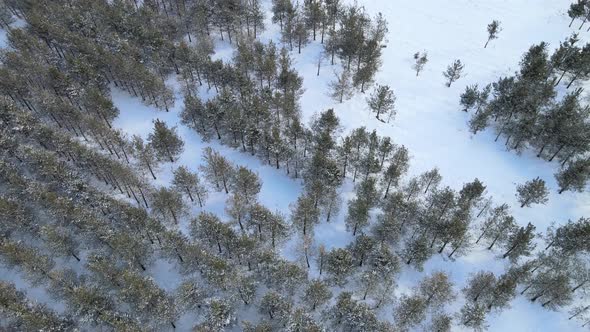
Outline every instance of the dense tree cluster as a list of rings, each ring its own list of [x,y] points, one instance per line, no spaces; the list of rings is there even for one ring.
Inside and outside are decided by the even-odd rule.
[[[497,133],[496,141],[504,135],[506,148],[520,153],[528,148],[537,149],[537,156],[552,161],[557,157],[561,162],[562,169],[556,174],[561,192],[569,190],[574,191],[583,191],[590,175],[586,153],[590,150],[590,119],[587,106],[583,102],[580,87],[559,97],[556,88],[564,78],[569,79],[566,88],[570,88],[574,83],[587,80],[589,74],[590,44],[581,46],[575,34],[560,44],[553,54],[548,54],[548,45],[544,42],[533,46],[524,54],[520,63],[520,69],[514,76],[502,77],[496,82],[481,89],[476,85],[467,87],[461,98],[461,104],[465,111],[474,110],[469,123],[470,131],[475,134],[489,126],[493,127]]]

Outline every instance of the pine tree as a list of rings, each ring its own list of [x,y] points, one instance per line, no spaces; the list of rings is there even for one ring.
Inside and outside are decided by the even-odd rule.
[[[479,85],[475,84],[471,86],[466,86],[465,92],[461,95],[460,104],[464,107],[463,111],[467,112],[470,109],[475,105],[478,99],[479,92],[478,91],[478,86]]]
[[[346,249],[342,248],[336,248],[329,251],[326,256],[325,266],[324,269],[328,273],[335,284],[340,285],[345,284],[347,278],[352,274],[354,265],[354,260],[352,255],[350,251]]]
[[[257,196],[262,186],[262,182],[257,174],[245,167],[239,166],[236,170],[231,180],[230,187],[231,191],[236,195],[240,195],[244,199],[247,204],[252,204],[257,200]]]
[[[314,318],[302,308],[296,308],[292,313],[286,325],[285,331],[292,332],[301,332],[306,331],[315,332],[319,332],[323,331],[323,327],[315,322]]]
[[[264,31],[265,29],[264,21],[265,17],[265,11],[261,7],[260,0],[252,0],[248,9],[248,21],[252,26],[253,32],[253,36],[256,40],[258,33]],[[248,28],[248,35],[250,30]]]
[[[569,276],[563,271],[544,271],[536,273],[533,278],[531,287],[527,290],[533,296],[529,299],[533,302],[540,299],[542,306],[554,310],[570,304],[572,300],[572,290]]]
[[[292,215],[291,213],[292,224],[297,228],[301,229],[304,236],[308,234],[308,232],[313,232],[313,228],[319,221],[319,209],[315,206],[314,199],[308,195],[302,194],[297,200],[296,204],[292,208]]]
[[[273,291],[269,291],[264,295],[260,301],[259,310],[260,314],[267,314],[271,320],[276,320],[280,322],[286,322],[289,317],[291,310],[291,304],[288,300],[283,297],[278,293]]]
[[[325,304],[332,298],[332,293],[328,285],[324,281],[317,279],[315,279],[310,281],[306,289],[302,299],[307,304],[312,308],[309,309],[313,311],[317,309],[316,308]]]
[[[426,315],[426,311],[428,307],[425,299],[417,295],[411,295],[409,296],[404,294],[398,300],[393,312],[394,321],[399,328],[403,331],[405,331],[424,321]]]
[[[413,56],[413,57],[415,61],[414,65],[412,67],[416,72],[416,77],[418,77],[420,72],[422,71],[425,65],[428,61],[428,57],[427,52],[422,53],[418,52],[416,52]]]
[[[442,177],[439,172],[438,167],[437,169],[436,167],[431,170],[423,173],[422,175],[421,173],[419,180],[421,185],[424,189],[424,194],[428,193],[429,190],[432,191],[436,190],[442,179]]]
[[[307,45],[309,42],[309,29],[306,23],[304,16],[299,6],[297,6],[297,11],[294,25],[293,30],[293,34],[296,39],[299,55],[301,52],[301,47]]]
[[[461,324],[476,331],[483,331],[487,328],[485,319],[487,311],[485,307],[477,303],[467,303],[460,309],[459,317]]]
[[[577,5],[580,7],[575,7],[575,11],[580,13],[581,17],[584,17],[584,19],[578,29],[580,30],[589,18],[590,14],[587,1],[581,1],[582,3],[581,5]],[[569,15],[569,10],[568,13]]]
[[[234,166],[223,156],[218,152],[207,146],[203,151],[203,157],[204,164],[200,167],[208,180],[215,186],[218,191],[225,190],[226,193],[229,193],[230,183],[235,171]]]
[[[305,21],[307,28],[312,30],[312,34],[314,42],[316,39],[316,35],[319,28],[320,30],[320,26],[325,20],[325,9],[323,5],[323,1],[319,0],[313,0],[315,1],[310,1],[306,3],[304,9]],[[322,43],[323,41],[323,32],[322,34]]]
[[[491,40],[499,38],[498,37],[498,33],[502,30],[500,26],[500,22],[496,20],[493,20],[487,27],[488,34],[488,38],[484,46],[485,49]]]
[[[532,204],[545,204],[548,200],[548,191],[545,185],[545,181],[538,177],[521,185],[517,185],[517,194],[519,203],[521,203],[521,208],[526,206],[528,207]]]
[[[158,158],[156,157],[156,153],[153,148],[151,144],[145,144],[142,138],[138,136],[134,135],[132,139],[132,144],[134,152],[140,167],[145,168],[149,171],[155,181],[157,179],[154,173],[155,170],[157,170],[158,162]]]
[[[196,197],[199,207],[202,207],[208,196],[208,189],[202,184],[200,179],[197,173],[193,173],[188,170],[185,166],[179,166],[174,172],[174,178],[172,183],[176,190],[180,193],[187,194],[191,201],[193,203]]]
[[[353,331],[380,331],[380,325],[374,313],[367,304],[358,302],[352,298],[352,292],[343,292],[340,293],[334,306],[327,311],[326,316],[331,322],[334,330]]]
[[[429,244],[429,241],[427,237],[422,235],[423,236],[417,236],[412,239],[407,240],[401,254],[402,257],[408,265],[412,264],[417,270],[422,271],[423,265],[428,259],[432,254],[432,250]]]
[[[0,242],[0,260],[6,267],[11,268],[17,267],[23,272],[25,280],[30,281],[32,285],[39,285],[47,281],[53,268],[55,263],[49,256],[41,254],[39,250],[33,247],[28,246],[19,241],[13,241],[9,239]]]
[[[158,119],[154,122],[154,132],[149,134],[148,139],[149,143],[154,149],[159,159],[168,159],[172,162],[174,162],[182,152],[184,148],[184,142],[180,138],[176,132],[176,127],[168,128],[165,122]]]
[[[387,198],[392,184],[395,188],[399,184],[399,180],[407,171],[409,167],[409,157],[407,148],[401,146],[396,150],[391,159],[391,162],[384,173],[382,181],[385,188],[385,193],[383,199]]]
[[[496,279],[495,275],[491,272],[487,271],[480,271],[471,275],[471,276],[466,287],[462,289],[462,291],[467,300],[474,302],[480,301],[484,303],[488,303],[493,295],[494,288],[496,284]]]
[[[586,11],[585,9],[587,1],[585,0],[579,0],[576,2],[571,4],[569,9],[568,10],[568,16],[572,19],[568,27],[572,27],[571,26],[576,18],[586,17]]]
[[[226,227],[216,215],[206,212],[202,212],[196,217],[198,218],[192,220],[190,226],[190,234],[192,238],[197,239],[209,244],[214,247],[217,247],[219,255],[222,253],[222,245],[223,235],[226,231]]]
[[[197,280],[189,279],[182,282],[175,291],[174,298],[179,310],[182,312],[195,312],[199,310],[205,303],[207,295],[206,290],[202,288],[202,287]]]
[[[350,243],[347,247],[353,258],[354,264],[356,266],[362,267],[365,262],[369,257],[372,251],[374,250],[376,243],[374,239],[366,235],[362,234],[355,238],[354,242]]]
[[[331,91],[330,93],[330,97],[337,101],[341,103],[346,99],[347,100],[351,98],[353,94],[353,87],[351,81],[351,75],[349,70],[343,69],[340,74],[335,73],[335,80],[330,82],[329,85]]]
[[[234,309],[230,300],[222,298],[214,298],[208,301],[209,312],[207,314],[205,321],[196,328],[196,331],[202,332],[213,331],[221,331],[225,329],[229,328],[234,324],[235,318],[235,314]]]
[[[559,194],[569,190],[573,191],[582,192],[586,186],[587,183],[590,178],[590,158],[581,158],[568,162],[567,166],[562,168],[555,176],[559,185]]]
[[[256,294],[257,286],[257,281],[252,277],[248,276],[246,277],[242,277],[238,278],[237,282],[237,292],[240,298],[244,303],[245,305],[249,305],[254,299]]]
[[[378,248],[373,250],[369,253],[367,268],[360,276],[360,280],[364,287],[363,298],[364,300],[370,294],[373,296],[377,297],[380,292],[390,291],[394,285],[395,276],[400,272],[400,263],[398,257],[392,253],[386,245],[378,245]],[[371,249],[376,246],[374,244]]]
[[[552,248],[556,249],[567,255],[578,252],[590,252],[590,243],[584,240],[590,236],[590,219],[586,218],[580,218],[577,222],[572,222],[571,220],[555,229],[550,228],[546,233],[546,242],[548,243],[544,250]]]
[[[381,121],[380,117],[381,114],[388,115],[388,122],[395,114],[395,101],[396,99],[394,94],[390,87],[386,85],[377,85],[373,92],[369,98],[367,98],[367,102],[371,110],[376,113],[376,118]]]
[[[438,271],[426,277],[421,281],[417,289],[417,291],[425,300],[427,306],[439,307],[451,301],[455,298],[455,294],[453,290],[453,285],[446,273]]]
[[[520,256],[528,256],[535,247],[533,240],[535,236],[535,227],[530,223],[525,227],[521,227],[510,235],[506,244],[505,243],[505,248],[508,250],[503,254],[503,258],[507,258],[514,262],[518,260]]]
[[[152,205],[152,209],[158,213],[165,220],[171,217],[174,222],[174,224],[178,224],[180,218],[185,211],[186,207],[182,199],[181,194],[176,191],[171,190],[164,187],[161,187],[153,193]]]
[[[369,212],[371,208],[375,207],[378,202],[379,194],[376,187],[376,180],[373,178],[367,178],[356,187],[357,198],[350,200],[348,206],[348,214],[346,220],[346,225],[349,230],[352,229],[353,235],[354,236],[358,230],[362,230],[369,224]]]
[[[445,313],[439,313],[431,319],[431,323],[429,329],[430,331],[441,332],[449,332],[451,331],[452,323],[452,317]]]
[[[294,8],[292,2],[289,0],[272,0],[272,10],[273,14],[272,18],[272,22],[275,23],[279,22],[280,24],[281,31],[283,31],[285,22],[286,22],[287,18],[289,12],[293,12]]]
[[[461,78],[464,67],[464,66],[459,59],[455,60],[453,64],[448,66],[446,71],[442,74],[447,78],[448,82],[446,84],[447,87],[450,87],[452,83],[456,81],[460,78]]]

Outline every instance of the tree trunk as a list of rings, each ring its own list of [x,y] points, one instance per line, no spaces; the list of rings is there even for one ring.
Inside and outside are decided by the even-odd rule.
[[[583,21],[579,27],[579,29],[580,31],[582,27],[586,22],[588,18],[589,15],[590,17],[590,14],[585,16]]]
[[[565,69],[557,81],[554,85],[555,86],[559,85],[559,84],[564,76],[567,72]]]
[[[490,245],[487,249],[490,250],[492,249],[498,239],[500,235],[497,235],[494,239]]]
[[[564,148],[565,144],[562,144],[558,149],[551,157],[548,161],[550,162],[553,161],[553,160],[562,149]]]
[[[516,244],[512,246],[508,251],[503,254],[503,258],[505,259],[518,245],[519,244]]]
[[[389,189],[390,191],[390,187],[392,180],[393,179],[389,179],[386,189],[384,196],[384,199],[386,199],[388,195]]]
[[[588,280],[585,280],[579,284],[572,289],[571,291],[572,293],[574,292],[585,284]]]
[[[585,307],[581,309],[579,310],[581,311],[579,311],[568,318],[568,320],[572,320],[570,319],[574,318],[583,313],[587,310],[590,309],[590,305]]]
[[[186,190],[189,197],[192,203],[193,201],[194,203],[194,200],[190,190],[188,187],[185,187]]]
[[[169,211],[171,214],[176,225],[177,223],[178,225],[178,222],[176,214],[173,210],[174,209],[169,208]]]
[[[580,73],[579,71],[578,73],[576,73],[570,82],[567,86],[566,89],[569,89],[572,84],[576,81]]]

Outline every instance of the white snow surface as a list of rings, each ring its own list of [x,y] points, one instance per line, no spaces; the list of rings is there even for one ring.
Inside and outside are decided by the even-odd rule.
[[[587,192],[557,194],[557,185],[553,176],[559,165],[536,158],[534,153],[526,152],[521,155],[506,151],[501,141],[495,143],[493,130],[488,130],[473,137],[466,125],[469,115],[460,111],[459,96],[467,84],[484,85],[517,70],[521,55],[534,43],[548,41],[551,50],[578,28],[579,22],[568,28],[569,20],[566,13],[570,1],[564,0],[379,0],[358,0],[372,16],[381,11],[389,23],[388,46],[383,51],[383,64],[376,78],[377,83],[391,85],[397,97],[397,114],[391,124],[381,123],[368,111],[364,95],[360,93],[340,105],[328,97],[328,85],[339,65],[329,66],[329,60],[323,60],[320,76],[316,76],[318,54],[324,49],[319,41],[311,42],[299,55],[295,49],[292,53],[296,68],[303,77],[305,92],[300,100],[303,119],[308,122],[314,113],[333,108],[340,119],[344,134],[362,125],[382,136],[390,136],[395,143],[405,145],[412,154],[410,176],[437,167],[441,170],[444,184],[459,190],[463,184],[477,177],[487,186],[487,195],[493,196],[495,204],[508,203],[514,216],[521,225],[531,222],[542,232],[553,222],[560,223],[590,215],[590,197]],[[167,82],[175,91],[177,100],[170,112],[159,111],[118,89],[112,88],[112,97],[121,114],[114,125],[130,135],[137,134],[146,138],[153,127],[152,121],[158,118],[177,128],[185,144],[184,152],[176,163],[164,163],[158,171],[155,185],[169,185],[173,170],[182,164],[195,171],[200,166],[202,149],[210,145],[236,164],[246,166],[258,173],[263,182],[259,200],[266,206],[289,215],[289,205],[294,202],[302,189],[300,180],[289,178],[284,171],[262,163],[258,158],[220,144],[215,140],[204,142],[196,133],[178,122],[182,106],[182,96],[175,78],[171,77]],[[498,252],[490,252],[482,245],[472,249],[470,254],[453,262],[436,255],[426,263],[423,273],[404,265],[398,280],[396,295],[408,291],[433,270],[444,270],[450,274],[459,293],[470,273],[483,269],[501,273],[507,263],[497,258]],[[518,295],[510,309],[488,315],[489,331],[581,331],[579,322],[568,320],[567,312],[550,312]],[[339,216],[330,223],[323,222],[315,228],[315,242],[325,244],[328,248],[345,246],[353,238],[345,228],[346,201],[354,195],[352,183],[348,179],[341,188],[344,203]],[[548,204],[521,209],[515,198],[515,186],[538,176],[545,180],[551,192]],[[168,291],[174,289],[181,281],[173,265],[160,261],[149,269],[159,285]],[[454,59],[462,59],[466,75],[449,88],[445,87],[442,72]],[[224,216],[225,194],[212,192],[204,209]],[[418,78],[412,69],[413,53],[427,50],[429,61]],[[498,38],[483,49],[487,36],[486,25],[495,19],[501,21],[502,30]],[[265,31],[261,40],[280,42],[278,27],[271,24],[268,11]],[[229,43],[217,40],[217,57],[230,59],[233,52]],[[289,241],[282,250],[284,257],[294,260],[298,258],[295,241]],[[195,322],[183,317],[177,326],[179,331],[189,330]],[[391,305],[378,312],[380,319],[392,319]],[[446,311],[457,312],[463,302],[460,296]],[[43,302],[43,291],[34,289],[28,295]],[[17,275],[1,270],[3,278],[18,279]],[[179,225],[183,231],[187,230],[190,215]],[[213,93],[204,87],[201,92],[204,98]],[[0,44],[6,45],[5,32],[0,34]],[[455,324],[452,331],[463,331],[462,327]],[[313,265],[310,276],[318,274]],[[193,206],[192,217],[200,209]],[[27,288],[26,284],[18,283],[19,288]],[[270,10],[270,0],[264,4]],[[581,38],[587,33],[583,27]],[[250,316],[251,310],[244,314]]]

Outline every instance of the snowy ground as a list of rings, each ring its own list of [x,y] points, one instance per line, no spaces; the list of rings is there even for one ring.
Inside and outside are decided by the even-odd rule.
[[[590,215],[590,198],[589,194],[557,193],[557,186],[553,176],[558,166],[539,159],[532,153],[525,153],[521,156],[505,151],[503,144],[494,142],[494,132],[487,131],[472,138],[466,127],[467,116],[458,106],[459,95],[467,84],[486,84],[515,71],[522,54],[531,44],[546,40],[552,49],[575,29],[568,28],[569,20],[565,12],[570,2],[566,0],[428,0],[418,1],[396,0],[358,0],[372,14],[381,11],[389,22],[389,43],[383,54],[383,65],[377,76],[377,83],[390,85],[396,93],[398,114],[392,124],[380,123],[367,109],[365,95],[359,94],[342,104],[334,103],[327,95],[327,84],[333,77],[334,68],[324,59],[320,77],[316,76],[318,54],[323,49],[318,42],[313,42],[302,50],[302,54],[293,53],[297,68],[304,79],[305,92],[301,100],[303,117],[307,122],[314,113],[333,107],[341,121],[345,133],[354,128],[364,126],[407,147],[412,155],[410,173],[414,175],[438,166],[445,184],[457,189],[477,177],[487,186],[487,194],[493,196],[496,203],[505,202],[512,206],[512,212],[520,224],[531,222],[542,232],[552,222],[562,223],[568,220]],[[209,145],[237,164],[246,166],[258,173],[264,183],[260,196],[261,202],[269,208],[279,210],[288,215],[290,205],[301,192],[301,182],[285,176],[284,171],[262,164],[259,159],[222,145],[215,141],[205,142],[191,130],[179,123],[178,115],[182,107],[182,99],[174,78],[169,78],[169,85],[176,88],[177,102],[169,113],[158,111],[121,91],[113,88],[113,100],[122,113],[114,125],[130,134],[139,134],[145,138],[152,128],[152,121],[157,117],[172,125],[177,125],[186,149],[177,163],[165,163],[159,171],[156,184],[166,185],[170,182],[172,170],[182,164],[196,171],[201,161],[202,148]],[[510,309],[488,317],[489,331],[574,331],[580,329],[577,322],[567,320],[567,313],[547,311],[519,296]],[[450,262],[437,255],[427,263],[422,273],[405,267],[399,280],[398,293],[410,289],[428,272],[439,269],[449,272],[459,288],[463,286],[469,273],[484,269],[501,272],[505,264],[482,247],[475,247],[469,256]],[[515,185],[538,176],[545,180],[551,190],[548,205],[520,209],[515,198]],[[329,247],[346,245],[352,238],[344,229],[344,210],[334,222],[320,224],[316,229],[316,241]],[[447,89],[441,72],[455,59],[460,59],[465,65],[466,76]],[[158,264],[152,268],[160,286],[172,290],[180,281],[170,265]],[[420,76],[416,77],[411,67],[413,54],[418,51],[428,51],[429,60]],[[487,38],[486,26],[494,19],[501,21],[503,30],[498,39],[490,42],[487,49],[482,48]],[[226,194],[212,193],[204,209],[224,215],[223,207]],[[267,21],[267,30],[261,39],[279,41],[278,28]],[[230,58],[232,53],[228,43],[218,42],[218,57]],[[345,200],[351,195],[353,185],[347,181],[342,187],[342,195]],[[288,243],[283,252],[286,257],[295,259],[294,243]],[[391,318],[390,308],[380,312],[381,319]],[[457,301],[449,310],[458,311],[462,301]],[[0,43],[4,43],[5,35],[0,32]]]

